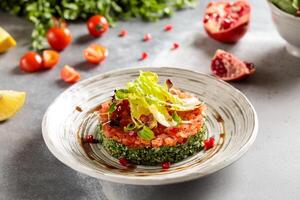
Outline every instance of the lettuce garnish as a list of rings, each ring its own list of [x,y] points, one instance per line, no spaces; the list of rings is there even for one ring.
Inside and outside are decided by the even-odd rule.
[[[143,115],[147,115],[152,114],[155,120],[159,123],[167,127],[176,126],[180,120],[178,116],[170,115],[169,112],[170,110],[174,111],[184,111],[193,110],[201,104],[195,97],[184,99],[179,98],[178,96],[173,94],[169,92],[168,84],[162,85],[158,84],[158,77],[157,73],[140,71],[140,74],[138,78],[132,82],[127,83],[125,89],[119,89],[115,91],[115,100],[128,100],[130,105],[132,122],[133,121],[136,128],[141,128],[146,125],[139,119]]]

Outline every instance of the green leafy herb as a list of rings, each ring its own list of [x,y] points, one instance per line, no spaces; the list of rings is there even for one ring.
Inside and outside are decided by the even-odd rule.
[[[146,147],[140,148],[132,148],[122,144],[118,142],[111,138],[106,137],[102,132],[103,141],[102,142],[103,147],[109,152],[109,154],[116,158],[124,157],[131,163],[135,164],[152,165],[156,165],[160,164],[164,162],[170,162],[175,163],[180,161],[202,150],[203,148],[203,140],[205,139],[207,130],[206,126],[202,126],[204,127],[195,135],[189,137],[186,143],[180,144],[175,145],[177,146],[164,146],[160,148],[150,148]]]
[[[95,14],[100,14],[105,16],[112,26],[117,21],[132,18],[141,18],[147,21],[155,21],[161,18],[171,16],[174,9],[181,9],[185,7],[194,7],[197,0],[0,0],[0,9],[7,11],[20,16],[24,16],[32,22],[35,27],[32,33],[32,45],[34,49],[40,50],[46,47],[45,41],[44,37],[48,28],[51,27],[52,23],[51,17],[53,16],[62,18],[69,21],[80,20],[85,20]]]
[[[139,131],[138,132],[138,136],[143,139],[149,141],[155,138],[155,136],[153,132],[149,127],[145,126]]]
[[[113,113],[116,109],[116,103],[112,103],[110,106],[108,111],[110,112],[108,113]]]

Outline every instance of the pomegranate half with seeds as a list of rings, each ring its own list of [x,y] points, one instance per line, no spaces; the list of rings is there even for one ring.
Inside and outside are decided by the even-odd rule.
[[[214,57],[211,62],[211,69],[213,74],[219,78],[225,81],[234,81],[242,79],[247,77],[255,72],[255,69],[254,64],[240,60],[232,54],[222,50],[217,50]]]
[[[206,8],[203,23],[204,23],[204,27],[209,36],[218,41],[226,43],[232,43],[236,42],[242,38],[246,33],[248,29],[250,20],[250,14],[251,10],[250,5],[247,0],[238,0],[234,2],[225,1],[215,2],[210,2]]]

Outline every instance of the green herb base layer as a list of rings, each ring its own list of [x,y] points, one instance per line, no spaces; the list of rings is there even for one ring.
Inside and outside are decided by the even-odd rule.
[[[160,164],[164,162],[168,162],[175,163],[181,161],[186,158],[195,154],[203,149],[202,141],[204,140],[205,134],[207,130],[204,125],[200,132],[195,135],[190,137],[186,143],[182,144],[178,144],[173,147],[149,148],[131,148],[124,145],[112,139],[106,137],[101,130],[99,125],[98,132],[100,141],[105,149],[107,150],[110,155],[118,159],[122,157],[126,158],[130,163],[140,165],[156,165]]]

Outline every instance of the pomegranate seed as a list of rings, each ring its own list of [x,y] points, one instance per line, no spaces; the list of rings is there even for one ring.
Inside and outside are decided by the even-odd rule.
[[[174,42],[172,46],[172,50],[174,50],[178,48],[179,48],[179,44],[175,42]]]
[[[144,35],[143,41],[146,41],[144,42],[151,40],[152,39],[152,35],[149,33],[148,33]]]
[[[87,143],[93,143],[94,141],[93,135],[86,135],[85,140]]]
[[[215,143],[215,139],[212,137],[209,138],[205,140],[204,141],[204,149],[207,150],[211,149],[214,145]]]
[[[253,63],[245,62],[244,62],[247,68],[251,71],[255,68],[255,65]]]
[[[216,74],[221,77],[225,76],[227,72],[227,69],[225,67],[223,62],[221,58],[217,58],[213,60],[211,65],[212,65],[213,70],[214,74]]]
[[[243,11],[243,7],[239,6],[233,6],[232,9],[233,12],[241,13]]]
[[[217,22],[219,21],[220,17],[221,16],[217,13],[213,13],[212,16]]]
[[[170,162],[165,162],[163,163],[162,164],[162,168],[165,169],[169,169],[171,164]]]
[[[136,132],[132,131],[129,131],[128,134],[129,136],[133,136],[132,137],[137,135]]]
[[[173,87],[173,84],[171,80],[169,79],[167,79],[166,82],[166,84],[168,88],[169,89]]]
[[[138,60],[142,60],[140,61],[147,59],[149,55],[148,54],[147,52],[143,52],[141,55],[141,58]]]
[[[129,32],[125,29],[121,29],[121,30],[118,35],[120,36],[118,37],[125,37],[128,33]]]
[[[205,15],[203,22],[206,23],[209,21],[210,17],[210,15],[206,14],[208,15]]]
[[[221,25],[221,28],[224,29],[228,29],[232,24],[232,20],[229,18],[225,18]]]
[[[164,29],[166,31],[171,31],[173,28],[174,27],[170,24],[169,24],[165,26]]]
[[[120,159],[119,157],[119,163],[123,166],[127,166],[128,165],[128,161],[125,157],[121,157]]]

